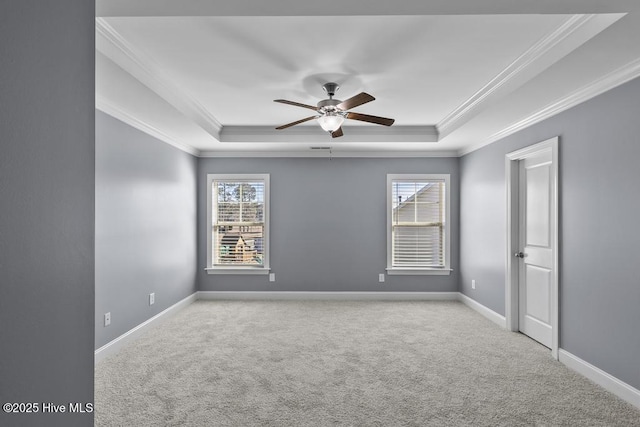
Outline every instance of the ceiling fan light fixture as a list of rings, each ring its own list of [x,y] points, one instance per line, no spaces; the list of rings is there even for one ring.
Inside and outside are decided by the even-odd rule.
[[[333,132],[340,128],[344,121],[344,116],[335,114],[333,115],[327,114],[322,116],[317,119],[319,123],[323,130],[329,132]]]
[[[328,99],[320,100],[315,107],[310,105],[281,99],[274,100],[274,102],[282,103],[313,110],[318,114],[274,128],[277,130],[282,130],[311,120],[316,119],[323,130],[330,133],[332,138],[343,137],[342,125],[345,119],[356,120],[381,125],[390,126],[394,123],[394,119],[358,113],[349,110],[374,100],[374,97],[364,92],[362,92],[344,101],[332,98],[339,87],[336,83],[326,83],[323,87],[329,97]]]

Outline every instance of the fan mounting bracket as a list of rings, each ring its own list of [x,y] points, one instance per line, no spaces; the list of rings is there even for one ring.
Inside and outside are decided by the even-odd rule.
[[[340,87],[337,83],[333,82],[329,82],[327,83],[326,83],[322,86],[325,91],[330,98],[332,98]]]

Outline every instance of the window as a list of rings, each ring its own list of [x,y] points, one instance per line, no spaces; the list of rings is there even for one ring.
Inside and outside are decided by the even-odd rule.
[[[422,174],[418,175],[391,175],[387,175],[387,199],[388,209],[387,268],[388,274],[450,274],[449,237],[449,175]]]
[[[231,175],[208,174],[208,213],[207,217],[208,231],[207,271],[211,274],[222,273],[244,273],[267,274],[269,270],[268,245],[269,174]]]

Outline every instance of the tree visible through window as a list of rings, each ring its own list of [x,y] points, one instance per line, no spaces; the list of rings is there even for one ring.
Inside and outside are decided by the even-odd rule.
[[[266,227],[268,184],[268,177],[252,175],[245,176],[237,175],[209,175],[211,196],[210,219],[210,248],[209,269],[232,267],[265,268],[267,258],[265,241],[267,233]]]

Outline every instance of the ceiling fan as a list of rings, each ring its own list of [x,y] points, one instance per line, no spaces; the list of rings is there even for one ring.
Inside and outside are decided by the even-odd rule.
[[[353,108],[369,102],[376,99],[372,96],[363,92],[344,101],[333,99],[335,92],[340,88],[338,84],[332,82],[326,83],[322,86],[330,98],[319,101],[315,107],[310,105],[295,102],[282,99],[276,99],[275,102],[311,109],[317,112],[317,115],[310,116],[297,121],[280,126],[275,129],[281,130],[306,122],[310,120],[317,119],[320,126],[334,138],[343,136],[343,132],[341,126],[345,119],[357,120],[381,125],[390,126],[394,123],[394,119],[374,116],[348,111]]]

